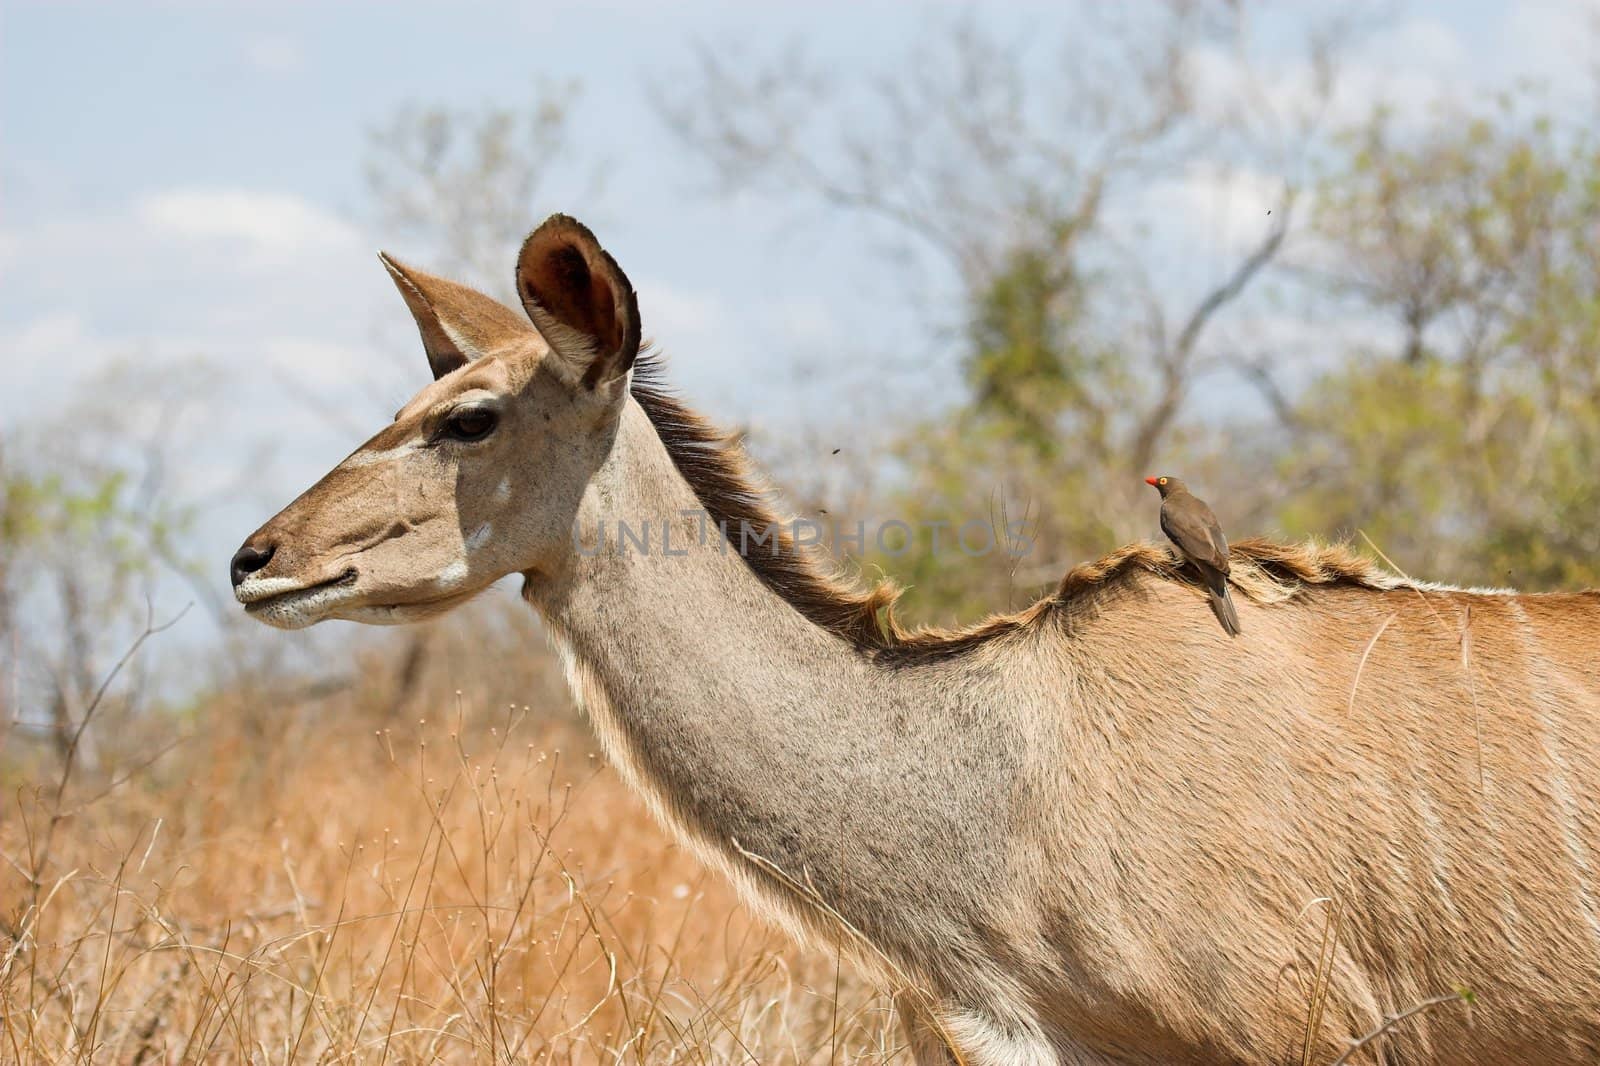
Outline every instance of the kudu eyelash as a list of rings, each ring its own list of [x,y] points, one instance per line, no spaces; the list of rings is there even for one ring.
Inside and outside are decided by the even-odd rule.
[[[487,438],[498,426],[500,419],[500,412],[494,407],[472,404],[465,404],[450,410],[440,418],[437,424],[428,435],[427,445],[431,447],[446,443],[477,443]],[[486,417],[487,421],[484,429],[479,433],[468,435],[452,432],[457,420],[467,415],[481,415]]]

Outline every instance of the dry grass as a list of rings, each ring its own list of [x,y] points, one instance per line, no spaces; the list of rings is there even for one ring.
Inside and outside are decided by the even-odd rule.
[[[903,1062],[891,1006],[832,957],[796,949],[741,908],[728,887],[668,840],[563,714],[484,704],[481,693],[433,698],[426,718],[385,722],[382,698],[354,693],[266,712],[238,691],[198,708],[182,743],[149,766],[72,780],[56,799],[58,762],[8,767],[0,837],[0,1061],[141,1063],[216,1062]],[[120,747],[159,751],[181,721],[146,715]]]

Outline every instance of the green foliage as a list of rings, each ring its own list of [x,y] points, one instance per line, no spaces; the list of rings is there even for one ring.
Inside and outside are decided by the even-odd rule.
[[[65,563],[75,557],[97,568],[105,567],[125,580],[151,570],[153,546],[168,545],[189,519],[187,511],[157,511],[141,505],[135,498],[133,473],[116,466],[53,468],[23,470],[7,465],[0,453],[0,550],[15,568],[16,561],[31,558],[36,566],[44,555]]]
[[[114,416],[78,420],[81,410],[58,426],[37,426],[0,443],[0,676],[9,679],[0,699],[17,698],[19,707],[0,706],[0,711],[49,728],[58,752],[65,752],[75,725],[101,680],[105,658],[146,616],[147,598],[159,567],[193,575],[195,564],[179,546],[192,524],[193,508],[172,501],[161,490],[160,472],[165,464],[150,450],[133,449],[127,427]],[[90,425],[88,430],[74,429],[68,446],[49,446],[75,425]]]
[[[968,331],[969,350],[964,360],[965,376],[972,395],[972,414],[1003,429],[1041,457],[1054,458],[1060,455],[1064,422],[1076,422],[1077,432],[1093,439],[1075,443],[1101,449],[1107,431],[1104,399],[1119,386],[1119,359],[1082,330],[1086,287],[1068,250],[1075,228],[1064,222],[1054,227],[1053,240],[1041,246],[1020,245],[1007,252],[1004,265],[973,298]]]
[[[120,526],[124,517],[124,500],[128,483],[127,472],[116,470],[94,474],[78,483],[70,483],[60,471],[37,475],[8,469],[3,471],[4,497],[0,501],[0,543],[13,553],[49,539],[81,536],[96,528]],[[111,547],[126,547],[126,539],[118,529],[113,536]]]
[[[1383,112],[1345,140],[1350,154],[1324,181],[1314,228],[1331,265],[1328,295],[1349,298],[1400,328],[1400,343],[1392,348],[1357,346],[1339,352],[1339,363],[1300,397],[1294,441],[1279,466],[1284,480],[1300,489],[1279,512],[1285,526],[1296,533],[1362,529],[1397,560],[1453,580],[1540,587],[1595,582],[1600,576],[1600,547],[1590,529],[1600,486],[1600,254],[1593,229],[1600,206],[1600,146],[1587,130],[1522,119],[1509,104],[1468,120],[1446,113],[1420,135],[1399,139]]]
[[[1236,537],[1267,530],[1297,536],[1368,538],[1405,570],[1432,579],[1536,589],[1600,584],[1600,322],[1600,141],[1585,127],[1527,118],[1503,100],[1476,115],[1442,111],[1421,128],[1403,128],[1385,111],[1342,136],[1312,199],[1315,205],[1291,278],[1330,325],[1320,352],[1279,354],[1320,368],[1285,397],[1277,427],[1228,418],[1201,423],[1181,419],[1165,437],[1158,462],[1206,487]],[[1149,531],[1154,503],[1127,489],[1132,420],[1150,403],[1131,376],[1137,345],[1097,343],[1089,323],[1105,320],[1117,293],[1081,267],[1072,231],[1043,229],[1040,241],[1018,245],[972,291],[964,368],[970,392],[961,408],[902,437],[905,486],[892,500],[896,514],[931,521],[978,515],[1028,517],[1033,550],[1025,560],[931,552],[925,539],[907,556],[874,560],[910,584],[913,613],[939,622],[973,615],[1036,591],[1064,566]]]
[[[868,560],[911,585],[911,613],[936,620],[1032,596],[1072,563],[1155,526],[1142,477],[1151,463],[1189,456],[1186,402],[1198,380],[1220,362],[1211,324],[1249,290],[1279,253],[1300,178],[1298,162],[1330,93],[1328,63],[1338,28],[1318,19],[1302,39],[1272,41],[1274,66],[1289,46],[1314,74],[1306,93],[1262,123],[1250,92],[1256,23],[1235,4],[1185,3],[1150,9],[1088,4],[1055,48],[1038,39],[1025,45],[978,18],[920,36],[867,79],[838,76],[793,51],[747,75],[708,49],[689,94],[661,105],[673,129],[729,189],[802,197],[833,214],[849,213],[895,241],[896,260],[918,272],[932,264],[960,286],[956,321],[937,323],[960,340],[965,399],[901,434],[902,481],[872,512],[932,529],[942,522],[1031,520],[1039,534],[1025,560],[935,551],[929,537],[909,556]],[[1151,207],[1191,178],[1232,183],[1218,156],[1252,166],[1269,157],[1289,176],[1264,206],[1272,217],[1229,253],[1221,275],[1200,277],[1201,292],[1171,291],[1172,263],[1158,262],[1142,239]],[[1217,84],[1196,58],[1213,51],[1239,63],[1226,85]]]

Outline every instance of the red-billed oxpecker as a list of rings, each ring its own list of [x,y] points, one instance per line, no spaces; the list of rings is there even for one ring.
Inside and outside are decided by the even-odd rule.
[[[1160,516],[1161,528],[1183,556],[1200,574],[1208,591],[1213,611],[1224,629],[1230,636],[1237,636],[1241,631],[1236,611],[1228,590],[1229,556],[1228,543],[1212,510],[1204,501],[1193,495],[1179,478],[1170,476],[1151,476],[1145,481],[1156,488],[1162,497]]]

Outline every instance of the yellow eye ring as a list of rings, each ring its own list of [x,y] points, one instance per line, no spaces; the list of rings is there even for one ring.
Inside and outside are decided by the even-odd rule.
[[[1168,483],[1168,478],[1164,477],[1160,477],[1158,481],[1159,484],[1164,485]]]

